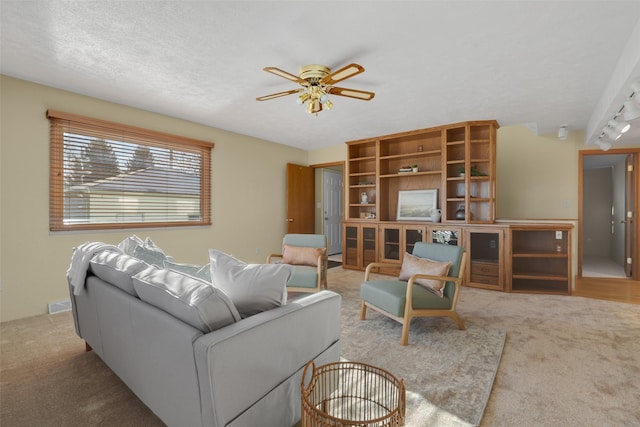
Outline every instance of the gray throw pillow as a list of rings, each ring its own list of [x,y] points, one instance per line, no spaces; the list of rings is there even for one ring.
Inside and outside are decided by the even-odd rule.
[[[201,280],[171,270],[149,267],[133,277],[134,287],[141,300],[155,306],[198,329],[206,333],[216,330],[242,319],[240,315],[229,297],[222,291]]]
[[[287,296],[286,285],[293,271],[293,267],[285,264],[248,264],[220,251],[209,249],[212,284],[225,292],[231,299],[243,318],[280,306],[286,302]]]

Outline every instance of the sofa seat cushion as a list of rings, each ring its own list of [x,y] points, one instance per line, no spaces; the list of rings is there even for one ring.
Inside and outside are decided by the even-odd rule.
[[[133,281],[134,287],[140,299],[168,313],[190,325],[206,333],[216,330],[233,323],[241,319],[240,315],[229,297],[221,290],[202,280],[170,270],[158,268],[151,266],[134,276]]]
[[[293,267],[293,271],[291,276],[287,283],[287,287],[296,287],[315,288],[317,285],[318,275],[317,271],[317,267],[314,267],[297,265]]]
[[[212,284],[227,293],[243,318],[278,307],[285,303],[287,299],[287,283],[293,271],[293,267],[285,264],[248,264],[220,251],[213,249],[209,249]]]
[[[388,280],[374,280],[366,281],[361,284],[360,293],[361,299],[369,302],[395,316],[403,317],[406,301],[406,290],[407,282],[395,279]],[[447,309],[451,308],[451,303],[448,297],[439,297],[432,292],[419,285],[413,285],[413,309]]]
[[[92,273],[101,279],[114,285],[131,295],[138,296],[134,288],[132,277],[141,271],[149,267],[149,265],[141,260],[125,254],[109,251],[103,251],[96,254],[90,261],[90,269]]]

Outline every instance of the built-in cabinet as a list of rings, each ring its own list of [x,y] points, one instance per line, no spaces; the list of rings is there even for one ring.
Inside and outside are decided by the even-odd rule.
[[[571,228],[567,226],[557,225],[553,227],[538,226],[514,227],[510,229],[510,275],[511,279],[509,291],[514,292],[539,292],[565,294],[570,292],[571,260]]]
[[[470,286],[488,289],[500,290],[504,290],[504,264],[505,260],[504,253],[504,230],[500,227],[475,227],[465,229],[465,239],[466,243],[465,248],[468,254],[468,265],[465,283]]]
[[[569,294],[571,287],[570,255],[571,224],[496,224],[496,132],[499,125],[494,121],[475,121],[454,124],[355,141],[347,142],[346,204],[343,239],[343,268],[364,270],[370,262],[401,264],[405,253],[411,253],[416,242],[422,241],[463,246],[468,254],[464,285],[489,289],[516,292],[536,292]],[[441,222],[422,221],[397,221],[399,191],[437,189],[437,208],[441,210]],[[380,271],[395,274],[397,270]]]

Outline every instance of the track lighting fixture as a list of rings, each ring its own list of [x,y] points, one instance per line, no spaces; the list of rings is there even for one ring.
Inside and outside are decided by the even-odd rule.
[[[603,136],[607,136],[613,141],[618,140],[623,134],[629,130],[631,126],[630,121],[640,118],[640,80],[636,80],[630,84],[631,92],[627,97],[626,100],[611,119],[607,122],[595,143],[604,151],[610,150],[612,143],[603,141]],[[558,136],[560,139],[560,130]],[[622,117],[623,121],[618,118]]]
[[[607,135],[611,140],[615,141],[619,139],[622,135],[623,134],[619,132],[608,126],[603,129],[603,133]]]
[[[631,125],[628,123],[623,121],[619,121],[614,118],[614,119],[609,120],[608,125],[610,127],[621,134],[625,133],[630,129]]]
[[[630,121],[636,119],[640,117],[640,104],[637,103],[640,102],[640,96],[636,96],[635,100],[629,100],[624,103],[623,115],[624,121]]]

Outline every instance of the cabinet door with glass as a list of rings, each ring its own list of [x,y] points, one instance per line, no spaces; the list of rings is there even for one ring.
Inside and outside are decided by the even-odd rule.
[[[465,244],[468,255],[468,262],[466,279],[465,284],[468,286],[497,290],[504,290],[504,258],[503,254],[504,238],[504,231],[501,229],[479,228],[478,229],[465,229]]]
[[[398,224],[387,224],[383,225],[381,224],[379,228],[380,238],[380,247],[379,258],[380,262],[389,263],[395,263],[400,264],[403,252],[402,226]]]
[[[343,226],[343,268],[362,270],[370,263],[377,261],[377,230],[378,228],[376,224],[345,223]]]
[[[424,225],[404,225],[403,230],[402,253],[401,260],[404,253],[412,254],[416,242],[427,242],[427,227]]]
[[[463,245],[463,237],[462,228],[458,227],[443,225],[431,225],[427,231],[427,237],[425,241],[433,243],[437,243],[450,245],[461,246]]]

